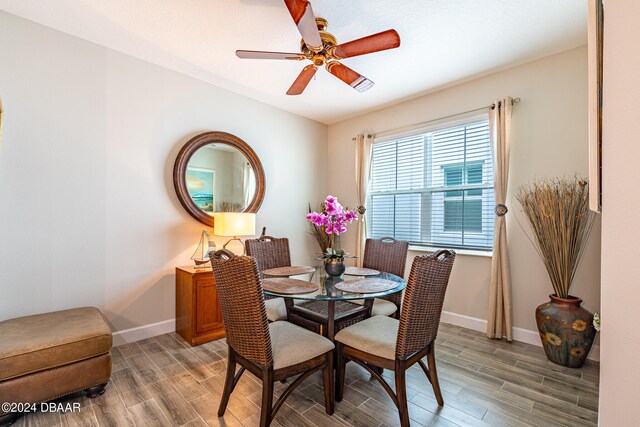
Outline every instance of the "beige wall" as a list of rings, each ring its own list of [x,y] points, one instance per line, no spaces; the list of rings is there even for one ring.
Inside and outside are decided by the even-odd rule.
[[[640,157],[640,57],[638,51],[640,28],[637,24],[637,19],[640,15],[640,3],[632,0],[606,1],[604,49],[603,149],[602,270],[602,322],[600,380],[600,426],[627,426],[638,425],[640,417],[638,398],[640,394],[640,342],[634,326],[638,321],[638,309],[640,305],[640,292],[638,268],[638,243],[640,239],[640,230],[638,226],[640,169],[637,164]]]
[[[328,190],[340,198],[345,205],[354,206],[356,201],[354,178],[354,149],[352,137],[364,130],[383,131],[463,112],[487,105],[497,98],[511,95],[523,99],[514,109],[512,133],[513,139],[508,201],[510,209],[507,220],[513,284],[514,326],[530,330],[535,330],[534,311],[537,305],[547,300],[552,288],[541,261],[514,216],[519,214],[513,194],[518,187],[537,177],[572,176],[576,173],[587,175],[587,54],[585,46],[478,79],[384,109],[347,120],[329,127],[329,145]],[[445,310],[480,319],[486,319],[491,258],[461,255],[456,262],[445,303]],[[572,293],[583,298],[585,307],[593,311],[599,311],[600,239],[599,224],[596,224],[581,267],[574,282]],[[345,245],[349,251],[353,251],[354,231],[345,236]],[[407,266],[416,252],[412,252]]]
[[[196,133],[212,130],[225,131],[243,138],[260,156],[267,176],[266,196],[257,218],[257,227],[267,226],[270,234],[290,236],[293,262],[309,263],[316,248],[305,232],[307,203],[324,197],[327,126],[248,99],[188,77],[0,12],[0,90],[6,111],[3,144],[0,148],[0,319],[75,306],[94,305],[104,310],[116,331],[164,321],[174,318],[174,266],[189,264],[203,226],[187,215],[176,199],[171,178],[174,159],[182,145]]]

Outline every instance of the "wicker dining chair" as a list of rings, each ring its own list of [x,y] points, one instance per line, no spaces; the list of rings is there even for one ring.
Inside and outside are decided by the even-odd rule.
[[[334,344],[323,337],[286,321],[268,323],[267,319],[262,287],[255,258],[245,256],[236,256],[227,249],[209,253],[222,312],[228,347],[228,358],[226,378],[218,412],[219,417],[224,415],[230,396],[242,375],[247,370],[262,380],[262,399],[260,421],[260,426],[269,426],[283,403],[299,384],[316,372],[322,369],[324,386],[325,410],[328,415],[332,415],[334,408],[333,357]],[[273,406],[274,383],[295,375],[299,375],[280,396]],[[236,374],[236,364],[241,367]]]
[[[247,255],[255,258],[262,279],[262,271],[273,268],[291,266],[291,259],[288,238],[277,238],[269,236],[261,236],[260,238],[254,239],[247,239],[245,242],[246,251]]]
[[[401,427],[410,426],[408,411],[406,387],[406,370],[417,362],[422,368],[432,386],[439,406],[444,404],[437,376],[434,343],[437,333],[446,290],[456,253],[448,250],[442,250],[430,255],[416,256],[413,262],[402,305],[400,319],[383,316],[375,316],[341,330],[335,337],[337,358],[336,401],[341,401],[343,394],[347,361],[354,361],[368,371],[384,388],[398,408]],[[395,371],[395,392],[386,382],[379,373],[380,368]],[[421,359],[427,356],[428,368]]]
[[[263,278],[262,271],[272,268],[291,266],[291,259],[290,255],[289,242],[287,238],[276,238],[269,236],[262,236],[257,239],[249,239],[245,241],[246,254],[255,258],[258,266],[260,277]],[[269,321],[273,322],[287,319],[287,312],[284,300],[283,298],[265,297],[265,303],[267,314]]]
[[[409,244],[405,241],[400,241],[390,237],[386,237],[379,239],[366,239],[363,261],[363,267],[385,272],[393,274],[400,277],[404,277],[408,248]],[[380,315],[398,317],[402,299],[402,291],[385,297],[375,299],[372,311],[372,316]]]

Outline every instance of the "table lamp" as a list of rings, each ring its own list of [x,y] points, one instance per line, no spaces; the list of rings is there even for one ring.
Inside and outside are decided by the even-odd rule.
[[[222,213],[214,213],[214,234],[220,236],[233,237],[222,246],[226,249],[230,242],[237,240],[242,248],[240,255],[244,253],[244,245],[242,241],[238,236],[251,236],[255,235],[255,213],[220,212]],[[237,254],[239,254],[230,248],[228,249]]]

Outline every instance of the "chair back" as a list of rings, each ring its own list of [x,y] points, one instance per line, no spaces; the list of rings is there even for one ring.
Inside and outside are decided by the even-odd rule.
[[[288,238],[276,238],[269,236],[262,236],[257,239],[246,239],[245,244],[247,255],[255,258],[260,274],[262,278],[262,271],[267,269],[280,267],[291,266],[291,260]]]
[[[379,239],[366,239],[363,261],[363,267],[377,270],[393,274],[402,277],[404,277],[409,242],[396,240],[390,237],[386,237]]]
[[[363,267],[394,274],[400,277],[404,277],[408,248],[409,244],[405,241],[400,241],[390,237],[386,237],[379,239],[366,239],[363,261]],[[402,293],[398,292],[382,298],[392,302],[400,309],[402,298]]]
[[[441,250],[433,254],[417,256],[414,259],[407,284],[401,310],[396,347],[396,357],[400,359],[406,359],[416,352],[425,348],[435,340],[439,324],[448,282],[455,258],[455,252],[447,250]]]
[[[263,368],[270,368],[273,364],[273,358],[268,323],[262,289],[255,259],[247,256],[236,256],[228,250],[210,251],[210,259],[223,317],[227,343],[241,356],[255,363]]]

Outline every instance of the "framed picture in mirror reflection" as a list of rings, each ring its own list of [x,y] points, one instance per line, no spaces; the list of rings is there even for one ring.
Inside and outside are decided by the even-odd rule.
[[[186,170],[185,179],[187,188],[189,195],[198,208],[212,216],[216,209],[215,180],[216,174],[214,169],[211,169],[199,167],[188,166]]]

